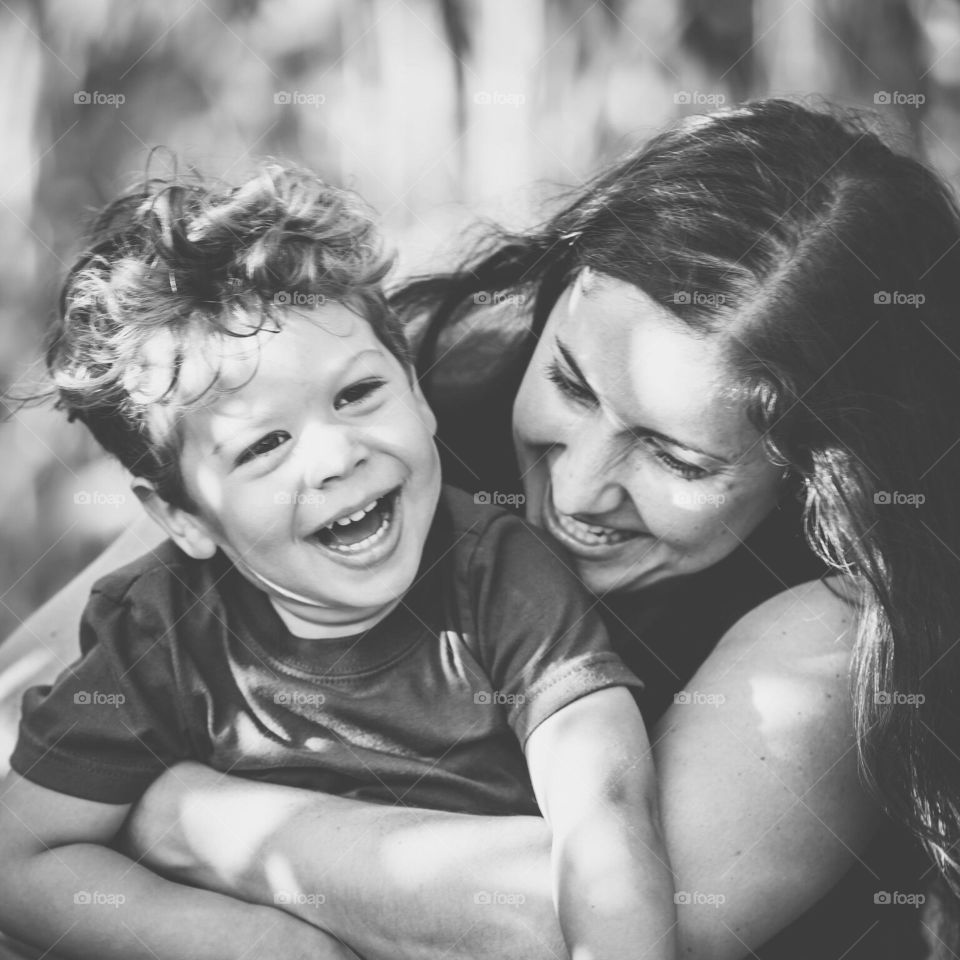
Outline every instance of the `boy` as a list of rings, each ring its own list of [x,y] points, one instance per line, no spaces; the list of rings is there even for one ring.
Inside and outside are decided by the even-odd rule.
[[[543,811],[554,832],[555,889],[562,926],[572,957],[672,956],[672,885],[656,818],[655,788],[645,731],[627,687],[638,683],[608,648],[603,628],[561,564],[518,519],[441,488],[432,414],[413,379],[403,338],[379,287],[387,268],[369,216],[353,197],[299,172],[272,165],[237,190],[216,193],[194,184],[154,184],[111,205],[96,224],[94,247],[68,275],[61,304],[63,321],[47,358],[59,402],[131,470],[135,493],[171,538],[163,547],[98,583],[80,629],[83,657],[52,686],[29,690],[0,819],[0,924],[20,937],[82,957],[233,956],[236,950],[208,932],[235,923],[233,902],[160,879],[108,847],[133,804],[160,771],[189,758],[225,771],[381,802],[503,815]],[[96,896],[114,896],[113,910],[90,910]]]

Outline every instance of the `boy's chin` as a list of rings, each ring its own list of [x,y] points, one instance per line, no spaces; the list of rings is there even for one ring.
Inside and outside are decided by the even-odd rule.
[[[330,597],[312,597],[301,594],[280,595],[274,590],[269,591],[274,599],[301,619],[320,625],[335,626],[369,621],[388,614],[412,587],[416,578],[417,568],[380,571],[361,584],[354,585],[338,593],[336,601]]]
[[[367,630],[386,617],[396,604],[395,600],[385,604],[375,604],[361,607],[325,606],[296,602],[271,594],[271,602],[291,633],[304,638],[333,638],[347,636]]]

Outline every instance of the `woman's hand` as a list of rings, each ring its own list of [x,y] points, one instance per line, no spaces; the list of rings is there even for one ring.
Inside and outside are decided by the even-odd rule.
[[[660,786],[661,811],[677,885],[680,955],[713,960],[733,960],[760,946],[828,891],[865,847],[877,825],[875,809],[859,786],[848,677],[853,624],[850,605],[819,582],[790,590],[764,604],[733,627],[652,734]],[[365,804],[288,788],[228,778],[189,764],[169,771],[149,792],[132,820],[133,841],[148,863],[183,879],[272,906],[288,884],[325,897],[324,904],[279,903],[302,919],[320,922],[367,957],[499,957],[509,955],[555,960],[566,955],[551,902],[548,829],[533,818],[485,818]]]

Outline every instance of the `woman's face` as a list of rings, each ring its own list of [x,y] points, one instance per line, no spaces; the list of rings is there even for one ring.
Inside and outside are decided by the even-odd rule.
[[[576,565],[579,576],[593,593],[635,590],[667,578],[703,570],[730,554],[776,505],[782,470],[770,463],[734,389],[722,355],[720,338],[700,337],[634,286],[586,271],[556,303],[524,377],[514,407],[514,436],[525,489],[527,518],[550,533]]]

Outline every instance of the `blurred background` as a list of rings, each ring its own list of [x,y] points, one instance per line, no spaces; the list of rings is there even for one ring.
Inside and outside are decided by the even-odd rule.
[[[519,226],[540,218],[558,189],[579,183],[604,161],[641,141],[674,117],[768,94],[815,95],[875,110],[882,125],[956,184],[960,175],[960,1],[952,0],[272,0],[0,0],[0,379],[6,389],[35,364],[65,268],[77,251],[91,211],[143,176],[151,146],[166,145],[180,163],[232,181],[242,177],[254,159],[269,155],[308,164],[328,180],[355,187],[379,210],[388,239],[401,251],[397,277],[454,260],[470,224],[483,215]],[[124,527],[140,510],[118,467],[106,461],[81,428],[50,409],[29,409],[0,424],[0,635],[4,637]],[[170,172],[170,154],[152,160],[151,172]]]

